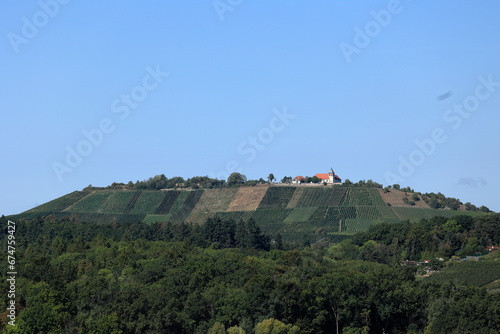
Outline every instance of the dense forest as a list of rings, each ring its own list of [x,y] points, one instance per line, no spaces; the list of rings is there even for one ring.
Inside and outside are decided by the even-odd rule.
[[[15,238],[18,273],[16,284],[16,326],[7,326],[6,312],[1,317],[3,332],[8,333],[318,333],[498,333],[500,329],[500,294],[488,292],[485,288],[452,280],[434,281],[417,277],[417,267],[401,265],[406,260],[432,260],[431,266],[440,269],[452,258],[484,253],[484,247],[500,244],[500,213],[475,217],[459,216],[449,219],[438,217],[416,223],[378,224],[338,244],[297,245],[282,242],[279,235],[267,235],[252,222],[212,219],[203,225],[161,223],[103,224],[36,219],[16,222]],[[8,235],[6,218],[2,218],[2,249],[6,249]],[[491,266],[499,266],[500,254],[494,252],[486,257]],[[8,291],[8,282],[2,279],[2,291]],[[8,301],[5,293],[1,307],[6,310]],[[2,251],[2,261],[6,262],[6,254]]]

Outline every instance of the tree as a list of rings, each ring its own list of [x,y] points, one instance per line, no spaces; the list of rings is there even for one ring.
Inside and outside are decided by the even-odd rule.
[[[263,321],[256,325],[255,330],[255,334],[297,334],[300,332],[300,328],[297,326],[289,324],[288,325],[274,318],[270,318]]]
[[[281,179],[281,183],[291,183],[292,179],[292,177],[290,176],[284,176],[282,180]]]
[[[234,326],[227,329],[227,334],[245,334],[245,332],[241,327],[237,326]]]
[[[321,181],[321,179],[316,176],[314,176],[311,178],[311,182],[314,183],[320,183]]]
[[[118,317],[116,312],[109,315],[103,315],[96,321],[91,322],[88,334],[119,334],[123,333],[119,327],[119,322]]]
[[[237,172],[233,172],[228,178],[227,183],[229,187],[238,187],[245,182],[245,176]]]
[[[271,184],[275,179],[275,177],[273,173],[270,173],[267,178],[268,178],[268,180]]]
[[[281,250],[285,249],[283,247],[282,237],[280,233],[279,232],[276,236],[275,245],[276,243],[276,249]]]
[[[207,334],[226,334],[226,330],[224,325],[219,322],[217,322],[208,330]]]

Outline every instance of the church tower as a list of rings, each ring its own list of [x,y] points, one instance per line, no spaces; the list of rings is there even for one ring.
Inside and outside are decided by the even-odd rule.
[[[333,168],[331,168],[329,174],[328,172],[329,178],[329,182],[333,184],[334,183],[334,179],[335,173],[334,174]]]

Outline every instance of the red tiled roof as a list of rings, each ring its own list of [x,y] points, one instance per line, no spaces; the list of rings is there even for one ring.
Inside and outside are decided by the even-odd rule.
[[[305,181],[305,177],[301,176],[297,176],[293,179],[296,181]]]
[[[328,173],[325,173],[321,174],[316,174],[315,176],[323,180],[327,180],[329,179],[329,175]]]

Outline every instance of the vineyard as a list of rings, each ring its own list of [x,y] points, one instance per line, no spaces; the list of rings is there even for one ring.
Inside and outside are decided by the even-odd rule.
[[[287,206],[288,209],[291,209],[296,208],[303,194],[305,189],[302,187],[298,187],[293,194]]]
[[[450,218],[457,215],[457,211],[451,210],[430,209],[423,209],[430,217],[437,216],[443,216],[449,218]],[[477,216],[482,214],[482,212],[467,212],[467,214],[473,216]]]
[[[347,191],[347,188],[343,187],[330,187],[328,188],[324,187],[322,188],[308,188],[304,190],[300,199],[297,204],[297,207],[309,207],[332,206],[340,206],[342,202]]]
[[[422,218],[427,219],[432,217],[427,213],[426,209],[420,209],[405,207],[391,207],[392,210],[397,217],[401,220],[408,220],[417,222],[421,220]],[[444,215],[443,214],[445,210],[440,210],[440,215]]]
[[[463,261],[456,263],[452,263],[444,270],[438,273],[431,275],[427,280],[434,282],[452,281],[468,283],[478,286],[483,286],[494,281],[500,277],[500,261],[489,261],[483,260],[481,261]]]
[[[178,223],[185,221],[202,195],[204,191],[202,190],[195,190],[197,191],[192,191],[188,193],[188,195],[181,205],[177,211],[174,211],[174,205],[171,210],[172,216],[172,221]]]
[[[222,212],[226,211],[229,205],[233,200],[238,189],[234,188],[227,189],[219,189],[205,190],[203,194],[193,210],[195,212]]]
[[[365,219],[378,219],[382,218],[382,216],[379,212],[378,207],[372,206],[357,206],[356,209],[356,218]]]
[[[333,238],[341,239],[346,235],[365,230],[371,225],[382,221],[396,223],[405,220],[418,221],[438,215],[450,217],[460,214],[476,215],[481,213],[461,211],[442,210],[404,206],[387,206],[382,196],[383,192],[376,188],[336,186],[280,186],[261,185],[253,187],[247,187],[199,190],[138,190],[108,190],[110,189],[76,191],[39,206],[24,213],[10,217],[31,219],[41,216],[49,216],[55,219],[74,220],[103,223],[108,222],[125,222],[142,221],[146,222],[169,221],[174,223],[187,222],[202,224],[210,217],[217,217],[225,219],[246,220],[253,218],[262,229],[268,233],[281,233],[283,238],[289,240],[299,240],[306,234],[313,235],[317,233],[326,233]],[[397,196],[404,196],[394,190],[390,193],[393,203],[397,202]]]
[[[296,189],[295,187],[270,187],[260,202],[259,209],[274,208],[286,208]]]
[[[102,212],[101,208],[108,198],[112,193],[109,191],[97,191],[82,199],[71,206],[65,209],[64,211],[87,213],[97,213]]]
[[[228,207],[227,211],[253,211],[257,209],[269,187],[240,187],[233,200]]]
[[[155,212],[162,202],[162,201],[165,196],[165,192],[159,191],[142,191],[139,197],[132,208],[129,212],[132,213],[142,213]]]
[[[369,189],[357,187],[351,187],[353,188],[348,188],[348,190],[346,194],[346,198],[343,205],[347,206],[370,205],[374,205],[372,199],[373,195],[370,194]]]
[[[171,208],[181,193],[180,191],[169,191],[165,192],[164,197],[158,207],[155,211],[154,213],[157,214],[168,214]]]
[[[132,200],[137,194],[137,192],[127,191],[120,191],[118,192],[112,192],[110,195],[102,205],[99,212],[107,213],[124,214],[129,204]],[[129,212],[132,207],[128,209]],[[140,196],[140,191],[139,194]]]
[[[343,232],[350,233],[356,233],[364,231],[366,231],[374,222],[373,220],[369,219],[357,218],[359,219],[346,219],[342,221],[341,231]]]
[[[280,232],[282,223],[288,215],[293,209],[258,209],[252,214],[251,218],[258,222],[261,229],[270,234],[274,234]]]
[[[33,213],[40,212],[53,212],[62,211],[68,207],[82,199],[87,196],[91,192],[83,190],[85,191],[75,191],[71,193],[59,198],[46,203],[27,211],[28,213],[35,212]]]
[[[307,221],[311,216],[317,209],[316,207],[308,207],[306,208],[296,208],[291,211],[289,215],[285,218],[284,222],[300,222]]]

